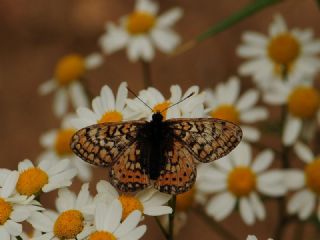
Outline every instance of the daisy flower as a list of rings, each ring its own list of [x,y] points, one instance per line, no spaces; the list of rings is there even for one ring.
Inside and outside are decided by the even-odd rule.
[[[272,163],[274,156],[272,150],[265,150],[258,154],[252,163],[252,151],[250,146],[246,143],[240,143],[237,148],[224,158],[210,164],[199,172],[198,179],[196,186],[197,190],[206,194],[216,193],[216,195],[209,199],[206,207],[206,211],[208,215],[213,217],[215,220],[220,221],[226,218],[236,207],[238,202],[240,214],[246,224],[250,225],[254,224],[256,219],[261,220],[265,219],[266,213],[265,207],[259,197],[259,194],[262,194],[273,197],[281,196],[286,193],[286,188],[283,182],[283,173],[277,170],[265,171]]]
[[[153,216],[157,216],[164,215],[172,213],[172,209],[168,206],[164,206],[170,199],[172,196],[158,191],[152,188],[148,188],[139,192],[135,196],[129,195],[119,195],[116,189],[108,182],[101,180],[97,185],[97,193],[98,191],[97,198],[99,199],[103,199],[104,202],[109,203],[115,199],[119,199],[122,205],[123,210],[122,213],[122,220],[126,219],[130,213],[131,213],[135,210],[139,210],[141,212],[146,215]]]
[[[70,162],[67,158],[58,162],[49,159],[41,161],[36,167],[30,160],[26,159],[19,163],[18,166],[19,176],[16,185],[16,189],[19,194],[29,196],[38,194],[42,192],[49,192],[59,188],[63,188],[72,184],[71,180],[77,173],[76,169],[70,167]]]
[[[74,108],[82,106],[88,106],[88,99],[83,86],[80,81],[87,71],[88,70],[93,69],[101,65],[103,60],[100,54],[95,53],[85,57],[78,54],[73,54],[67,55],[60,59],[57,64],[55,68],[54,77],[41,85],[40,84],[39,91],[40,95],[45,95],[51,92],[55,91],[54,101],[53,108],[56,115],[60,117],[67,112],[68,104],[68,97],[70,97],[71,102]]]
[[[247,90],[241,97],[240,95],[240,80],[236,77],[231,77],[226,83],[222,83],[218,84],[214,91],[210,90],[206,90],[206,107],[205,111],[210,117],[217,118],[229,121],[234,123],[239,124],[243,132],[243,139],[250,142],[254,142],[259,140],[261,134],[257,128],[250,126],[254,123],[258,121],[264,120],[268,117],[268,113],[267,109],[263,107],[255,106],[257,103],[259,98],[259,94],[258,90],[254,89]]]
[[[127,52],[128,58],[132,61],[142,60],[147,61],[151,61],[154,56],[154,47],[165,53],[170,53],[180,42],[180,38],[178,34],[174,32],[171,28],[182,15],[182,10],[176,7],[159,16],[157,14],[159,8],[158,4],[151,0],[137,0],[135,6],[134,11],[121,19],[119,26],[109,22],[106,26],[106,33],[100,38],[99,42],[104,52],[110,54],[123,48],[127,48]]]
[[[15,239],[16,236],[20,236],[22,233],[22,222],[29,218],[33,211],[43,210],[42,208],[33,204],[38,202],[33,201],[33,197],[19,196],[15,191],[15,187],[18,180],[19,173],[16,171],[10,171],[4,181],[0,189],[0,240],[8,240]]]
[[[246,239],[247,240],[258,240],[258,238],[254,235],[248,235]],[[268,240],[272,240],[274,239],[268,238]]]
[[[79,240],[84,239],[88,236],[92,229],[91,225],[93,221],[95,206],[89,192],[89,184],[83,184],[81,190],[77,196],[72,192],[67,189],[60,189],[58,193],[58,197],[56,201],[56,206],[58,213],[52,211],[36,212],[32,214],[28,221],[35,229],[35,230],[44,233],[40,236],[33,239],[49,240],[54,239],[54,240],[63,239],[77,239]]]
[[[62,120],[62,125],[60,129],[54,129],[47,132],[43,134],[40,138],[40,144],[46,149],[39,157],[39,161],[50,159],[57,162],[62,160],[66,158],[70,160],[71,166],[77,169],[77,176],[83,181],[88,181],[91,179],[92,173],[90,165],[85,162],[73,153],[70,147],[70,142],[73,135],[77,130],[72,126],[71,121],[74,117],[73,115],[68,115]]]
[[[313,40],[313,31],[309,29],[304,30],[296,29],[289,30],[284,20],[280,15],[276,15],[272,23],[270,24],[268,36],[254,32],[246,32],[243,36],[244,43],[239,47],[237,52],[239,56],[250,59],[249,61],[240,66],[239,71],[241,75],[252,75],[258,86],[265,88],[269,87],[270,80],[276,80],[283,79],[283,67],[287,68],[287,74],[293,81],[301,79],[301,77],[305,75],[312,76],[320,70],[320,58],[316,55],[320,53],[320,40]]]
[[[183,95],[182,92],[181,87],[177,85],[174,85],[170,87],[171,97],[168,99],[165,98],[160,91],[150,86],[148,89],[140,91],[139,98],[147,104],[152,110],[152,111],[143,104],[138,98],[132,99],[127,99],[127,108],[125,109],[130,119],[146,119],[150,120],[154,112],[161,112],[164,118],[166,119],[184,117],[204,117],[204,109],[203,105],[205,97],[204,93],[199,93],[199,86],[191,86]],[[176,103],[190,95],[192,92],[194,95],[178,104],[174,106],[170,107],[172,105]]]
[[[283,133],[282,138],[283,143],[287,146],[293,145],[297,140],[300,135],[304,132],[304,122],[309,124],[305,124],[305,126],[310,127],[314,124],[314,119],[318,118],[318,122],[320,122],[320,113],[319,109],[320,105],[320,95],[319,90],[314,87],[310,84],[304,83],[298,83],[294,84],[289,82],[275,82],[272,86],[270,90],[265,93],[264,97],[264,101],[270,104],[277,105],[285,105],[287,108],[287,114]]]
[[[319,203],[320,189],[320,177],[319,173],[320,169],[320,156],[314,155],[310,148],[299,142],[294,145],[294,149],[297,156],[305,163],[304,170],[296,169],[292,169],[288,170],[285,174],[285,182],[289,190],[296,190],[296,191],[288,202],[287,208],[288,214],[297,214],[301,220],[306,220],[316,210],[317,217],[320,221],[320,207]]]
[[[116,97],[114,95],[111,89],[106,85],[102,87],[101,91],[99,96],[93,99],[92,104],[92,110],[84,107],[77,108],[77,115],[78,117],[72,120],[72,125],[78,129],[91,125],[99,123],[112,122],[119,122],[124,120],[128,120],[127,116],[124,112],[124,109],[127,98],[128,93],[127,86],[127,82],[122,82],[119,87]]]
[[[142,225],[137,227],[141,219],[141,213],[136,210],[129,214],[127,218],[122,221],[122,206],[119,200],[116,199],[109,204],[102,202],[98,202],[96,208],[94,219],[94,226],[95,230],[90,233],[87,240],[99,240],[103,239],[108,240],[138,240],[143,236],[146,231],[146,225]]]

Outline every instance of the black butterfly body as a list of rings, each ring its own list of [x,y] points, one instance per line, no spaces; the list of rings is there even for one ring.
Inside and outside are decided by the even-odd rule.
[[[159,113],[154,113],[150,122],[146,121],[133,121],[114,123],[105,123],[89,126],[80,130],[73,135],[71,142],[71,149],[82,159],[92,164],[105,167],[110,167],[110,180],[112,184],[122,191],[136,191],[147,187],[152,184],[159,191],[171,194],[179,194],[188,191],[194,183],[196,178],[196,163],[201,162],[209,162],[224,156],[237,146],[242,137],[242,131],[237,125],[223,120],[210,118],[203,118],[171,119],[163,121],[163,116]]]

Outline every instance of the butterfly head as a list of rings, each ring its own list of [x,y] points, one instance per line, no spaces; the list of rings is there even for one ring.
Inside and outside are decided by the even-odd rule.
[[[159,112],[154,113],[152,116],[152,121],[157,122],[161,122],[163,119],[163,114],[162,116],[161,112],[157,111]]]

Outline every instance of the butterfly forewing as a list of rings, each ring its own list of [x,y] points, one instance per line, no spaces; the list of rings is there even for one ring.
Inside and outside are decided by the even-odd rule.
[[[242,132],[241,128],[234,124],[230,122],[219,119],[211,118],[196,118],[194,119],[172,119],[165,121],[169,123],[169,127],[174,130],[173,131],[174,138],[181,142],[184,146],[194,157],[194,158],[200,162],[209,162],[220,158],[224,156],[234,149],[242,139]]]
[[[145,188],[150,185],[150,181],[148,171],[145,164],[146,158],[144,155],[145,152],[140,149],[140,144],[136,141],[129,147],[118,157],[116,162],[112,166],[110,172],[110,180],[112,184],[122,191],[129,192],[136,191]]]
[[[165,163],[164,168],[160,171],[160,175],[158,179],[154,182],[154,187],[160,191],[170,194],[179,194],[187,191],[191,188],[195,181],[196,177],[196,167],[194,163],[194,158],[189,151],[185,148],[181,142],[173,140],[172,145],[167,147],[164,152],[163,155]]]
[[[136,140],[137,132],[138,128],[146,123],[146,121],[130,121],[132,122],[114,123],[103,123],[94,125],[81,129],[73,135],[71,142],[71,147],[75,154],[84,160],[91,164],[104,167],[108,167],[112,163],[118,159]]]

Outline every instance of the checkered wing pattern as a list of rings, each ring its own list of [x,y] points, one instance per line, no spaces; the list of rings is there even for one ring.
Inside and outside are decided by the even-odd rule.
[[[127,192],[131,192],[143,189],[149,186],[150,182],[149,175],[147,170],[145,166],[146,156],[144,156],[145,152],[140,149],[138,142],[134,142],[131,146],[126,149],[118,158],[111,168],[110,173],[110,179],[111,183],[115,186],[121,191]]]
[[[190,153],[197,161],[206,163],[220,158],[224,156],[234,149],[238,145],[242,138],[242,131],[240,127],[230,122],[219,119],[211,118],[196,118],[194,119],[172,119],[165,121],[169,123],[169,127],[173,130],[174,139],[180,142]]]
[[[163,155],[165,163],[164,168],[160,172],[159,178],[155,181],[154,186],[157,189],[162,192],[170,194],[179,194],[188,191],[193,185],[195,181],[196,177],[196,167],[194,163],[194,157],[184,145],[180,141],[174,140],[173,141],[172,145],[165,150]]]
[[[103,123],[89,126],[80,130],[74,134],[71,140],[71,148],[74,152],[77,155],[85,161],[91,164],[104,167],[108,167],[130,149],[133,150],[132,146],[135,141],[137,136],[137,132],[140,126],[144,125],[147,121],[129,121],[131,122],[115,123]]]

